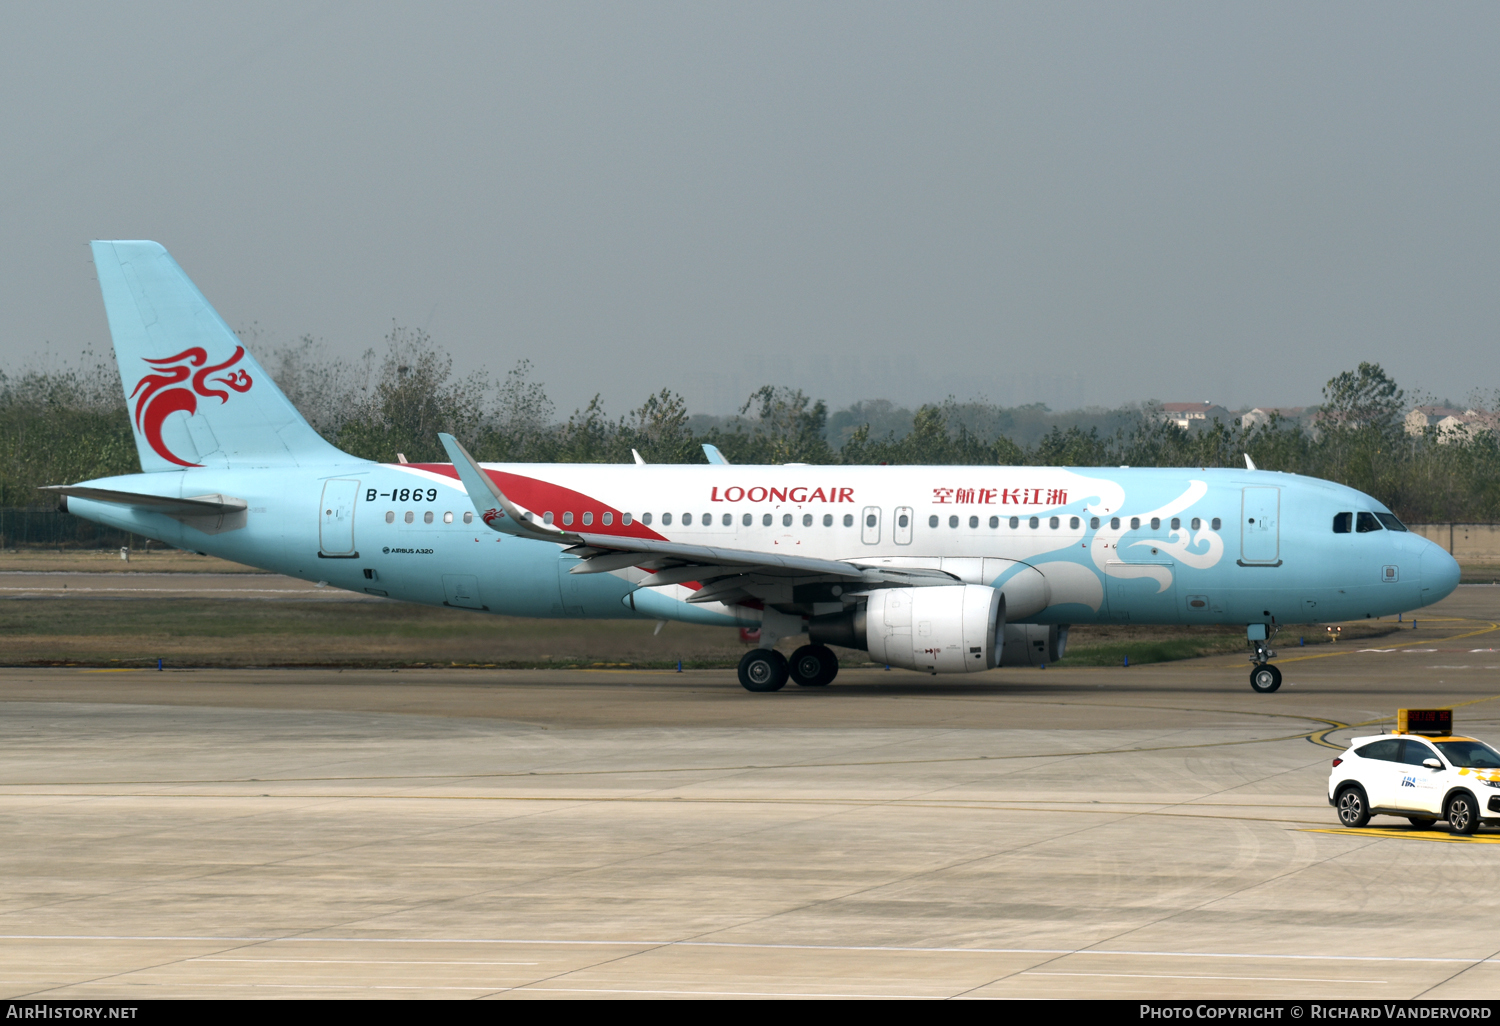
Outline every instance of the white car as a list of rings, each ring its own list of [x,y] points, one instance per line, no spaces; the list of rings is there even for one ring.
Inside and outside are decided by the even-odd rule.
[[[1349,750],[1333,760],[1327,795],[1344,827],[1363,828],[1374,814],[1406,817],[1414,826],[1426,827],[1443,818],[1453,833],[1472,834],[1482,823],[1500,824],[1500,752],[1479,740],[1455,736],[1430,737],[1399,733],[1354,739]]]

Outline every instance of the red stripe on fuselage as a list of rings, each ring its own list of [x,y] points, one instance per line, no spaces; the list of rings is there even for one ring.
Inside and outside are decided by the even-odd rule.
[[[670,540],[640,523],[636,518],[629,526],[623,523],[623,511],[584,494],[549,482],[501,471],[485,469],[486,473],[495,481],[509,499],[541,516],[547,512],[554,513],[555,526],[570,530],[623,537],[665,541]],[[387,465],[420,470],[458,479],[458,474],[451,464],[409,464]],[[575,519],[572,525],[563,525],[562,514],[566,512],[573,512]],[[585,525],[581,521],[584,512],[594,513],[594,523]],[[614,523],[604,525],[602,515],[607,512],[613,514]]]

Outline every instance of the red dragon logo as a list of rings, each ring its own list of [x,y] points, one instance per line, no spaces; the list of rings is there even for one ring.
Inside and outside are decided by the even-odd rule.
[[[162,427],[167,415],[182,410],[190,417],[197,412],[197,396],[218,398],[221,403],[228,401],[229,393],[211,386],[219,382],[238,393],[246,393],[254,382],[246,371],[241,370],[210,380],[209,375],[228,369],[241,360],[245,353],[244,346],[237,346],[233,356],[223,363],[207,366],[207,353],[202,347],[194,347],[167,358],[144,358],[154,371],[140,380],[131,396],[136,402],[134,417],[137,429],[142,432],[153,450],[164,459],[183,467],[198,467],[202,465],[181,459],[169,450],[161,436]],[[182,384],[191,378],[191,387]]]
[[[482,518],[486,524],[491,524],[494,520],[505,517],[504,512],[497,508],[492,508],[482,513]]]

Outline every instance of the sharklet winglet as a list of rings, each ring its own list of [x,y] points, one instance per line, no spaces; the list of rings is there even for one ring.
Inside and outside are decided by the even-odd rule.
[[[486,519],[480,498],[486,494],[494,499],[520,532],[539,538],[577,545],[581,540],[576,536],[552,526],[528,519],[527,514],[508,499],[498,485],[451,434],[440,432],[438,436],[448,455],[477,512],[486,525],[498,532],[502,530],[493,519]]]

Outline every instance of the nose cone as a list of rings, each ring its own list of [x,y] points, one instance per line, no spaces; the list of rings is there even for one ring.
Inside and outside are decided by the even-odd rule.
[[[1429,542],[1420,555],[1421,603],[1425,606],[1441,600],[1453,592],[1459,583],[1461,572],[1457,561],[1439,546]]]

